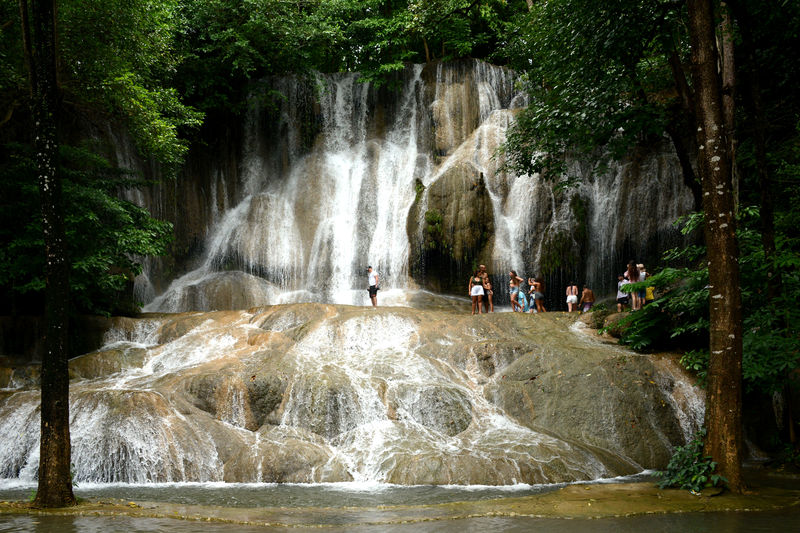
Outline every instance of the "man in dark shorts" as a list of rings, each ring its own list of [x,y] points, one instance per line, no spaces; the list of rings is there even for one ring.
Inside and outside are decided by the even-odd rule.
[[[379,289],[379,278],[377,272],[372,270],[374,269],[370,265],[367,270],[368,274],[368,282],[369,286],[368,290],[369,294],[373,307],[377,307],[377,292]]]

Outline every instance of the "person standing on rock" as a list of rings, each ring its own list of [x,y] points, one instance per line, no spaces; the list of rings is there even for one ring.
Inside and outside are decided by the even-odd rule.
[[[510,300],[512,308],[512,312],[517,311],[522,311],[522,306],[519,304],[518,297],[521,285],[524,281],[523,278],[519,277],[515,271],[511,270],[509,273],[510,280],[509,285]]]
[[[636,283],[640,281],[640,272],[636,263],[632,260],[631,260],[624,275],[630,283]],[[640,307],[638,293],[638,291],[632,291],[630,293],[631,311],[637,311]]]
[[[534,278],[533,291],[533,296],[535,303],[537,313],[542,313],[546,312],[546,308],[544,306],[544,289],[545,291],[544,283],[541,276]]]
[[[572,312],[577,310],[578,298],[578,287],[575,283],[571,281],[566,289],[566,301],[568,308],[568,312]]]
[[[368,283],[369,287],[368,290],[369,294],[373,307],[377,307],[377,292],[379,289],[379,277],[377,272],[373,270],[372,266],[368,266],[367,272],[368,274]]]
[[[580,301],[578,305],[580,311],[584,313],[590,311],[595,301],[595,297],[592,290],[588,287],[584,287],[582,293]]]
[[[479,271],[483,282],[484,294],[482,298],[482,302],[483,308],[485,313],[493,312],[493,293],[491,283],[485,265],[480,264],[479,267]]]
[[[623,275],[618,275],[618,281],[617,300],[616,298],[618,312],[622,312],[625,310],[625,306],[629,304],[629,297],[627,292],[623,291],[624,286],[631,282]]]
[[[646,289],[643,289],[637,292],[639,303],[639,310],[644,306],[646,298]],[[637,266],[640,275],[639,282],[645,281],[648,275],[643,264],[639,263]]]
[[[468,292],[472,301],[472,315],[474,315],[477,306],[478,314],[482,314],[482,299],[484,295],[484,286],[483,288],[484,281],[481,275],[480,269],[477,269],[470,278],[468,286]]]

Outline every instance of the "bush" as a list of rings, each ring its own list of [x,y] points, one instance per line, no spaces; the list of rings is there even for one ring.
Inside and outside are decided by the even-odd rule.
[[[706,434],[706,429],[701,429],[690,443],[683,447],[677,447],[665,471],[656,472],[656,476],[663,479],[657,484],[661,488],[677,488],[686,489],[694,493],[698,492],[704,488],[727,484],[727,479],[720,475],[713,473],[717,464],[708,456],[703,456],[703,440]]]
[[[588,319],[592,328],[600,330],[604,325],[605,319],[614,312],[611,307],[605,303],[600,303],[593,306],[590,312]]]

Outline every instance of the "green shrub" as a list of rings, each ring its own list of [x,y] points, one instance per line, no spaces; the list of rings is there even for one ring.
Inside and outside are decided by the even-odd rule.
[[[665,471],[656,472],[656,476],[662,478],[658,484],[659,488],[677,488],[686,489],[693,492],[698,492],[704,488],[727,484],[727,479],[720,475],[714,473],[717,464],[708,456],[703,456],[703,440],[706,434],[706,430],[701,428],[690,443],[682,447],[677,447]]]

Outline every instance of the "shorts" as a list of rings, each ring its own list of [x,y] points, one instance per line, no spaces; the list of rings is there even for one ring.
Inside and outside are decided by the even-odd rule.
[[[371,285],[368,290],[370,297],[374,297],[377,295],[377,291],[379,290],[378,286],[374,285]]]
[[[517,287],[511,287],[510,289],[510,293],[511,295],[516,294],[519,292],[519,288]]]
[[[484,294],[484,290],[482,286],[480,285],[473,285],[471,291],[471,296],[475,297],[476,296],[483,296]]]
[[[544,294],[540,292],[534,292],[533,296],[535,300],[544,299]]]
[[[578,300],[577,295],[568,295],[566,299],[566,303],[569,304],[574,304],[578,303]]]
[[[629,301],[629,297],[625,296],[627,297],[617,298],[617,303],[621,305],[628,305]]]
[[[592,307],[594,302],[584,302],[582,311],[584,312],[588,312]]]

